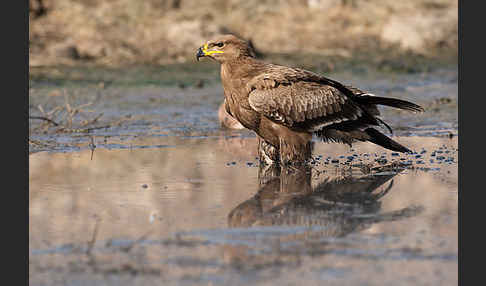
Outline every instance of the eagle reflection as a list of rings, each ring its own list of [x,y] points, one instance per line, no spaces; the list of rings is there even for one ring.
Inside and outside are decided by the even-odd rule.
[[[344,176],[326,177],[315,186],[311,186],[312,176],[312,170],[309,166],[286,168],[273,166],[266,170],[261,170],[259,190],[253,197],[240,204],[228,214],[228,227],[275,226],[319,226],[319,233],[324,236],[339,237],[365,229],[374,223],[395,220],[416,215],[423,208],[414,206],[390,212],[380,212],[381,206],[381,198],[390,193],[393,186],[393,178],[404,169],[396,169],[392,172],[381,172],[381,174],[367,174]]]

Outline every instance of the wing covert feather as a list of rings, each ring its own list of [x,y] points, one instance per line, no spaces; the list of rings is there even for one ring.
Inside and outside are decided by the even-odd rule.
[[[312,131],[316,131],[327,125],[347,120],[354,120],[361,116],[362,111],[358,105],[337,89],[331,86],[316,82],[307,81],[294,75],[291,77],[286,77],[280,73],[266,73],[256,77],[248,83],[247,87],[249,92],[249,104],[256,111],[275,121],[290,127],[297,125],[308,125],[307,128]]]

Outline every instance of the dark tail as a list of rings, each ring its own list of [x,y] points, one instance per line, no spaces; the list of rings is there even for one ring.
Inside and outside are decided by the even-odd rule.
[[[383,147],[390,150],[400,152],[407,153],[411,153],[413,152],[409,149],[396,142],[390,138],[373,128],[368,128],[363,131],[370,137],[365,140]]]
[[[351,146],[353,142],[360,141],[365,142],[365,141],[373,143],[383,147],[390,150],[399,152],[408,153],[412,153],[412,151],[405,147],[373,128],[368,128],[364,130],[355,130],[347,131],[330,128],[328,128],[315,132],[316,136],[323,140],[325,142],[334,142],[347,144]]]
[[[359,96],[355,97],[355,99],[358,103],[366,105],[367,104],[384,105],[397,108],[414,112],[423,112],[424,110],[422,107],[416,104],[403,100],[392,98],[387,98],[383,97],[373,96],[361,95],[363,96]]]

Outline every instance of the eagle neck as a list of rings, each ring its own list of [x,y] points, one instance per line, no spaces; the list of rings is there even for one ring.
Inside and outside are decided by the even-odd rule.
[[[231,61],[225,62],[221,64],[221,78],[225,97],[230,107],[238,118],[239,109],[243,108],[249,109],[248,94],[246,91],[246,85],[255,75],[256,60],[252,58],[238,58]]]
[[[254,75],[255,70],[259,68],[259,62],[253,58],[249,57],[239,57],[239,58],[226,62],[222,63],[221,68],[221,76],[223,81],[228,80],[234,79],[238,79],[242,81],[246,81],[252,78]]]

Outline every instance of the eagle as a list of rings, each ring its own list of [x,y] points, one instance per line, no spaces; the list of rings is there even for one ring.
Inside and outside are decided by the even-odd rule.
[[[208,57],[220,63],[220,73],[224,94],[224,107],[227,113],[234,118],[244,127],[255,132],[259,141],[258,148],[260,161],[269,164],[277,163],[285,165],[302,164],[312,158],[312,140],[313,134],[325,142],[332,142],[348,144],[359,141],[367,141],[397,152],[410,153],[410,150],[377,130],[374,126],[384,126],[391,132],[391,128],[381,119],[377,105],[383,105],[413,112],[424,112],[423,108],[416,104],[400,99],[380,97],[307,70],[268,63],[255,58],[253,51],[246,41],[230,34],[219,36],[198,48],[196,55],[197,62],[202,57]]]

